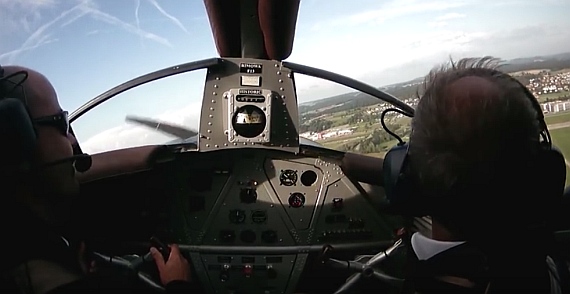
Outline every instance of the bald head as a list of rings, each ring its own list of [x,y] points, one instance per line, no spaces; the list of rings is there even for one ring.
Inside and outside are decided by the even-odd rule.
[[[75,171],[72,161],[68,161],[52,166],[44,167],[49,164],[73,156],[73,145],[77,143],[74,137],[68,132],[69,128],[67,114],[60,107],[55,89],[47,78],[39,72],[28,68],[17,66],[5,66],[4,71],[4,77],[7,81],[3,83],[4,92],[13,88],[6,96],[13,98],[17,98],[24,102],[27,106],[36,137],[34,149],[34,158],[29,160],[42,168],[34,171],[33,176],[28,177],[33,187],[37,189],[40,197],[52,199],[74,195],[78,192],[78,184],[75,178]],[[27,77],[19,87],[13,87],[20,83],[27,73]]]
[[[4,76],[7,77],[20,72],[27,72],[28,76],[26,80],[23,83],[21,88],[14,89],[14,94],[21,99],[25,99],[32,118],[40,117],[52,114],[61,110],[55,89],[46,77],[40,73],[31,69],[19,66],[6,66],[4,69]],[[12,79],[16,81],[20,79],[20,77],[16,76]]]
[[[539,139],[539,129],[536,111],[521,85],[505,74],[494,69],[490,59],[482,61],[477,59],[465,59],[449,67],[443,67],[430,72],[424,83],[424,91],[417,108],[412,124],[413,132],[411,138],[413,145],[410,151],[419,155],[424,154],[430,161],[423,163],[433,166],[441,159],[442,168],[448,169],[457,164],[452,170],[459,172],[458,167],[492,160],[494,156],[504,157],[502,153],[506,152],[520,156],[530,150],[524,146],[534,145]]]

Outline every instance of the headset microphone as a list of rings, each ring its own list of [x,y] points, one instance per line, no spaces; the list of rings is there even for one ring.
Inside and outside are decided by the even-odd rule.
[[[88,154],[82,153],[84,154],[79,154],[69,157],[54,161],[48,163],[41,166],[42,169],[65,163],[68,162],[73,162],[74,167],[76,171],[82,173],[90,169],[90,168],[92,164],[92,159],[90,155]]]

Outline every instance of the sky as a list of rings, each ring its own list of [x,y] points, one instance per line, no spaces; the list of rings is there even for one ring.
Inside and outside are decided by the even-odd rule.
[[[339,73],[376,86],[386,85],[423,76],[434,66],[453,58],[490,55],[506,59],[560,53],[570,51],[570,0],[456,0],[452,1],[424,0],[301,0],[292,55],[287,60]],[[159,69],[196,60],[219,56],[216,50],[203,1],[152,0],[0,0],[0,64],[26,66],[43,73],[54,84],[63,108],[71,111],[107,90],[131,79]],[[154,82],[121,94],[97,107],[78,119],[73,126],[83,149],[90,153],[140,145],[163,143],[173,139],[152,130],[124,122],[126,114],[151,117],[197,129],[199,121],[205,71],[197,71]],[[351,91],[327,81],[296,75],[299,103],[305,102]]]

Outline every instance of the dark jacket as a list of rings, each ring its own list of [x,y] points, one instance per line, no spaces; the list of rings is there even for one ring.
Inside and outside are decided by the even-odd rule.
[[[532,261],[528,261],[529,255],[514,249],[519,254],[516,260],[501,259],[493,266],[487,255],[482,253],[477,247],[469,243],[464,243],[439,253],[426,260],[418,260],[413,249],[409,250],[409,271],[406,279],[405,292],[426,294],[431,293],[455,293],[459,294],[466,293],[542,293],[547,294],[551,293],[551,281],[546,259]]]
[[[107,277],[103,279],[100,277],[94,276],[90,276],[59,287],[45,294],[60,294],[83,293],[123,293],[156,293],[149,288],[145,288],[121,277]],[[166,285],[166,293],[173,294],[201,293],[191,283],[183,281],[173,281]]]
[[[79,265],[77,246],[62,237],[61,230],[50,226],[23,207],[14,205],[2,206],[0,218],[3,235],[1,248],[4,253],[3,260],[1,264],[0,289],[2,293],[21,293],[18,289],[23,290],[27,293],[39,293],[47,290],[49,294],[80,293],[107,293],[111,290],[119,290],[123,293],[141,293],[145,288],[139,283],[122,275],[96,274],[84,276]],[[182,281],[173,281],[166,286],[167,293],[197,293],[193,284]]]

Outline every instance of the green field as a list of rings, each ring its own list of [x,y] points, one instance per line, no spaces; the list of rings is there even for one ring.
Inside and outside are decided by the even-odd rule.
[[[568,122],[570,121],[570,111],[566,111],[568,112],[563,112],[547,115],[545,116],[545,120],[548,125],[561,123]]]

